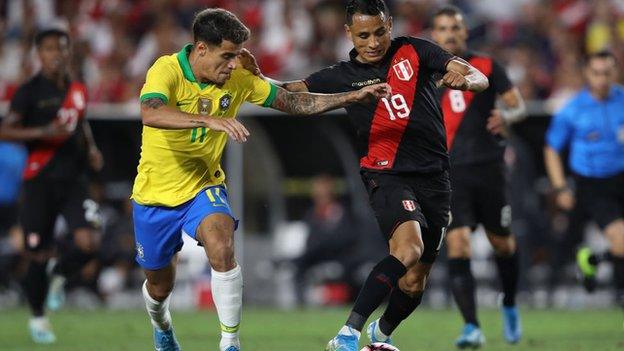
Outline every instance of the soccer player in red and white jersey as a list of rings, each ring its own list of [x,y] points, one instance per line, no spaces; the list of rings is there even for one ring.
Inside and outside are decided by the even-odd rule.
[[[432,37],[438,44],[451,53],[462,58],[485,74],[490,82],[489,88],[479,93],[458,90],[447,87],[439,90],[446,129],[451,167],[450,173],[453,190],[451,201],[452,220],[446,238],[450,282],[453,295],[464,319],[465,326],[455,345],[461,348],[481,346],[485,342],[476,313],[475,284],[470,265],[471,250],[470,235],[478,224],[482,224],[495,253],[495,259],[502,285],[503,295],[503,311],[504,336],[509,343],[517,343],[521,336],[521,327],[515,300],[519,268],[515,236],[510,232],[511,210],[506,198],[503,154],[505,149],[505,129],[507,125],[523,119],[525,115],[524,103],[517,88],[513,86],[503,67],[489,56],[468,50],[467,45],[468,32],[462,14],[458,8],[450,6],[438,9],[433,18]],[[495,107],[498,97],[501,101],[502,109]]]
[[[85,118],[87,99],[87,91],[84,84],[72,78],[69,72],[70,52],[70,39],[67,33],[60,30],[52,29],[39,32],[35,38],[36,49],[42,66],[40,71],[18,89],[11,102],[10,109],[0,128],[0,139],[23,142],[28,148],[28,157],[23,177],[22,199],[19,217],[24,232],[28,263],[23,285],[32,315],[29,324],[30,333],[35,343],[51,343],[55,341],[55,336],[44,313],[44,304],[48,290],[49,279],[47,269],[48,263],[54,254],[54,224],[58,215],[63,215],[74,238],[72,247],[62,254],[53,271],[58,277],[50,288],[60,294],[62,290],[62,276],[74,273],[94,257],[96,241],[92,230],[99,220],[98,205],[88,197],[86,170],[90,167],[97,171],[103,167],[103,159],[95,143],[88,123]]]
[[[392,96],[373,103],[361,103],[348,106],[346,110],[358,135],[358,148],[362,178],[381,229],[388,242],[388,255],[375,266],[366,281],[345,324],[327,346],[328,351],[357,351],[360,334],[368,318],[389,294],[389,303],[383,316],[369,324],[367,332],[373,342],[390,342],[390,336],[400,323],[412,313],[420,303],[428,274],[438,254],[449,219],[450,195],[449,165],[442,114],[436,94],[439,82],[450,88],[478,92],[487,88],[488,82],[484,75],[465,61],[450,54],[429,41],[411,37],[392,38],[392,21],[386,4],[381,0],[350,0],[346,8],[346,31],[354,46],[349,60],[321,70],[302,80],[278,84],[291,91],[306,91],[318,93],[328,93],[357,90],[361,87],[386,82],[392,87]]]

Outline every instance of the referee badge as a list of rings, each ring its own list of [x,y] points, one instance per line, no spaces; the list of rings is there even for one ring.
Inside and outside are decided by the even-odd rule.
[[[618,141],[620,144],[624,144],[624,125],[619,127],[618,136]]]
[[[200,97],[198,102],[199,104],[199,114],[203,115],[207,115],[210,113],[212,106],[212,100],[208,98],[206,98]]]
[[[412,200],[403,200],[402,202],[404,209],[410,212],[412,212],[416,210],[416,206],[414,201]]]
[[[231,95],[228,93],[227,93],[219,99],[219,106],[221,110],[227,110],[229,107],[232,101],[232,95]]]

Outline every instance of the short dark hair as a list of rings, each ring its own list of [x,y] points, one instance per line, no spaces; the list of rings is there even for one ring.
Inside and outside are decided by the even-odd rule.
[[[346,6],[346,24],[350,26],[353,24],[353,16],[358,13],[371,16],[375,16],[379,15],[383,13],[386,18],[390,17],[389,16],[389,11],[387,6],[383,0],[350,0]]]
[[[212,8],[203,10],[196,15],[192,26],[193,37],[195,42],[202,41],[217,46],[221,45],[222,41],[226,40],[236,44],[241,44],[248,40],[250,35],[250,30],[232,13],[226,10],[218,8]]]
[[[617,63],[617,59],[614,53],[609,50],[604,49],[587,55],[584,60],[585,66],[589,65],[592,60],[595,59],[606,59],[611,58],[616,63]]]
[[[451,5],[447,5],[442,7],[441,7],[433,14],[433,18],[436,18],[440,16],[448,16],[453,17],[459,15],[463,16],[463,12],[456,6]]]
[[[45,30],[40,31],[35,35],[34,40],[34,42],[36,47],[40,47],[42,43],[46,38],[51,37],[66,38],[69,43],[70,38],[68,33],[66,31],[59,29],[47,29]]]

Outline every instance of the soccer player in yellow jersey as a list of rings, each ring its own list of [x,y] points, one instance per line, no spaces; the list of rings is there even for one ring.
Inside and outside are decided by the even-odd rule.
[[[234,117],[244,101],[294,114],[303,115],[316,114],[353,103],[390,96],[390,87],[385,83],[346,93],[330,94],[292,93],[273,85],[237,66],[237,58],[250,34],[249,30],[230,12],[220,9],[208,9],[196,14],[193,25],[194,44],[185,46],[179,53],[159,58],[149,70],[141,94],[141,111],[143,126],[142,151],[132,195],[134,210],[137,261],[143,268],[147,278],[142,290],[148,312],[154,328],[154,341],[156,350],[179,350],[168,307],[175,276],[176,253],[183,245],[181,236],[183,232],[195,239],[204,247],[212,270],[211,284],[213,296],[221,326],[220,351],[240,351],[240,343],[238,334],[242,307],[242,272],[234,259],[233,236],[237,223],[230,209],[220,160],[228,136],[239,142],[245,142],[250,133]]]

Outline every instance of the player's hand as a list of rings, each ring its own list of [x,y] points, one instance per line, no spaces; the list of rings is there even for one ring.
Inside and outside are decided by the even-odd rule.
[[[390,98],[392,93],[392,89],[390,85],[386,83],[381,83],[372,85],[363,88],[354,92],[355,94],[355,102],[365,102],[376,101],[383,98]]]
[[[239,121],[234,118],[224,118],[206,117],[206,126],[213,130],[226,132],[230,138],[239,143],[246,142],[247,138],[250,134],[248,130]]]
[[[447,87],[452,89],[459,90],[468,90],[469,86],[468,80],[464,77],[466,76],[454,71],[450,70],[442,77],[442,84]]]
[[[238,56],[238,61],[241,67],[247,70],[257,76],[261,76],[261,72],[259,66],[255,57],[248,49],[243,48]]]
[[[489,132],[494,135],[504,135],[506,131],[506,125],[505,121],[502,116],[501,111],[497,109],[492,110],[489,118],[488,118],[486,127]]]
[[[558,207],[565,211],[569,211],[572,210],[575,204],[575,199],[574,195],[570,189],[564,189],[559,192],[556,196],[556,203]]]
[[[101,171],[104,165],[104,161],[103,157],[101,153],[97,147],[94,146],[89,148],[89,152],[88,155],[89,159],[89,163],[92,169],[97,172]]]
[[[70,124],[66,123],[61,123],[57,120],[54,120],[42,128],[42,137],[46,139],[61,139],[69,136],[75,131],[75,127]]]

